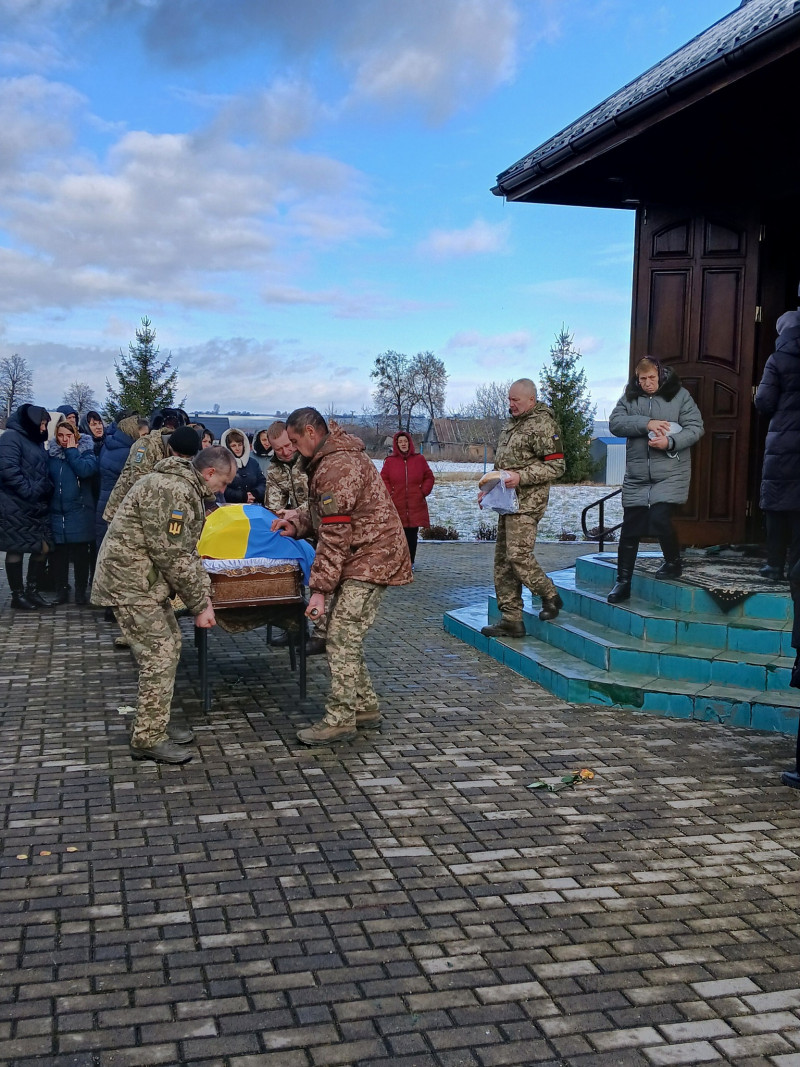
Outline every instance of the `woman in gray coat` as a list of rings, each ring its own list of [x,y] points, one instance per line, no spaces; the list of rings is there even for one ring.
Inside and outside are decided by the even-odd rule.
[[[637,362],[633,377],[611,415],[608,428],[614,436],[627,438],[625,474],[623,484],[623,520],[618,551],[617,581],[607,598],[611,604],[630,598],[632,576],[640,539],[645,536],[658,537],[665,561],[656,573],[657,578],[679,577],[682,572],[679,545],[672,521],[674,507],[687,501],[691,474],[690,449],[704,434],[702,417],[696,404],[675,373],[650,356]]]

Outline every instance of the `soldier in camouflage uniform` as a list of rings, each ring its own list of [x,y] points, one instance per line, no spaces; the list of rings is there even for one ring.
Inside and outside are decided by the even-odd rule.
[[[326,613],[326,596],[331,596],[327,637],[327,653],[331,676],[331,688],[324,719],[298,732],[298,739],[306,745],[324,745],[354,737],[358,726],[375,726],[381,721],[378,699],[370,679],[363,653],[363,640],[374,621],[387,586],[407,584],[413,580],[407,542],[396,510],[362,441],[337,427],[330,428],[315,408],[299,408],[287,419],[287,435],[306,461],[309,475],[309,510],[276,520],[272,527],[299,538],[316,529],[317,549],[310,577],[311,596],[306,614],[313,620]]]
[[[497,601],[502,617],[499,623],[481,628],[486,636],[524,636],[522,585],[541,598],[539,618],[545,621],[554,619],[563,605],[553,583],[540,566],[534,554],[538,525],[547,507],[550,484],[564,474],[565,465],[558,426],[550,408],[537,401],[536,385],[529,379],[519,379],[509,388],[509,410],[511,416],[501,432],[496,452],[494,468],[510,472],[511,476],[506,485],[517,490],[519,513],[499,516],[494,565],[494,578]]]
[[[130,740],[132,757],[170,763],[185,763],[192,755],[184,746],[194,739],[190,728],[170,722],[170,708],[181,645],[180,632],[169,596],[174,592],[182,598],[200,628],[210,628],[216,623],[210,597],[210,583],[196,550],[204,519],[204,502],[223,490],[236,473],[232,454],[218,445],[203,450],[193,461],[173,456],[159,462],[154,472],[138,480],[120,505],[99,551],[92,593],[92,604],[111,607],[139,665],[139,683],[137,707]]]
[[[136,440],[131,447],[125,464],[110,495],[102,516],[105,521],[110,523],[125,496],[138,479],[152,472],[158,463],[169,456],[169,439],[174,430],[183,425],[185,421],[183,416],[178,409],[167,408],[162,412],[155,414],[152,421],[154,428],[148,433]],[[196,450],[189,457],[196,455]]]
[[[275,513],[288,509],[308,509],[308,478],[304,468],[303,458],[291,442],[286,431],[286,424],[279,420],[272,423],[267,429],[267,434],[273,453],[267,472],[267,487],[265,501],[266,506]]]
[[[279,515],[288,510],[308,513],[308,481],[303,458],[291,442],[287,433],[285,421],[276,420],[267,429],[267,436],[273,452],[267,472],[266,507]],[[326,653],[327,623],[330,604],[326,602],[326,611],[313,621],[310,636],[306,644],[306,655],[318,655]],[[288,644],[288,635],[281,633],[272,640],[272,644],[280,646]]]

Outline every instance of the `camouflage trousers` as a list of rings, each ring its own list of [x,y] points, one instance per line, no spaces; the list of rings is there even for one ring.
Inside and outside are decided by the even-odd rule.
[[[166,728],[169,721],[175,678],[181,650],[181,635],[171,602],[167,600],[163,604],[149,603],[115,606],[114,612],[123,636],[127,639],[139,666],[138,699],[130,740],[134,747],[149,748],[166,739]]]
[[[386,586],[346,578],[335,594],[327,628],[327,658],[331,675],[331,688],[323,721],[331,726],[355,725],[357,710],[370,713],[379,711],[378,699],[370,679],[363,653],[363,641],[367,632],[375,620]]]
[[[556,595],[556,588],[535,558],[534,550],[538,528],[539,517],[528,513],[499,515],[494,562],[494,580],[498,606],[503,618],[512,621],[522,621],[522,585],[526,586],[536,596],[549,598]]]

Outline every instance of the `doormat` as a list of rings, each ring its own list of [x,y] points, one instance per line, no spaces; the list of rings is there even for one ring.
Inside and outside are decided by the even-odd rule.
[[[759,575],[758,570],[764,563],[763,559],[743,556],[713,557],[698,557],[688,556],[683,559],[683,573],[681,578],[671,580],[699,587],[707,591],[721,609],[726,612],[745,601],[751,594],[762,593],[789,595],[788,581],[774,582]],[[636,564],[638,570],[653,575],[664,562],[661,558],[639,557]]]

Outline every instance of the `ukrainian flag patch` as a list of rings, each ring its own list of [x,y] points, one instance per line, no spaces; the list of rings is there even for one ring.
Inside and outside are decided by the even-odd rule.
[[[184,521],[184,512],[179,509],[173,509],[170,514],[168,525],[168,533],[173,537],[177,537],[182,533]]]

